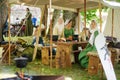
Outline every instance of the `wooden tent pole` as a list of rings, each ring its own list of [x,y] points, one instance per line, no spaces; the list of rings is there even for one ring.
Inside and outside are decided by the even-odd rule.
[[[51,12],[52,6],[51,8],[52,4],[52,0],[49,0],[50,2],[49,1],[50,5],[49,3],[50,9],[50,13],[49,11],[50,17],[50,68],[52,68],[52,33],[53,35],[52,26],[52,16],[51,18],[52,14],[52,10]]]
[[[80,37],[80,21],[81,23],[80,18],[80,9],[77,9],[78,15],[78,34]],[[80,42],[80,39],[79,40]]]
[[[111,37],[113,37],[114,25],[114,9],[112,9],[112,26]]]
[[[78,14],[78,34],[80,34],[80,9],[77,10]]]
[[[48,9],[46,4],[45,7],[45,38],[47,34],[46,35],[47,25],[47,19],[48,15],[47,17],[48,13]]]
[[[101,8],[101,4],[100,0],[99,1],[99,11],[100,23],[100,32],[102,32],[102,19],[101,10],[102,12]]]
[[[38,28],[36,40],[36,42],[33,55],[33,59],[31,60],[35,60],[37,51],[39,39],[39,36],[41,36],[41,30],[42,20],[44,12],[44,8],[40,11],[42,12],[41,15],[40,22],[40,26]]]
[[[86,28],[86,4],[86,0],[84,0],[84,24],[85,22],[84,28]],[[85,37],[86,35],[86,29],[85,30]]]
[[[10,50],[11,50],[10,47],[11,43],[10,45],[10,39],[11,41],[10,36],[11,36],[10,33],[10,12],[11,14],[10,9],[10,4],[8,4],[8,22],[9,20],[8,27],[8,33],[9,39],[8,37],[9,41],[9,48],[8,46],[9,54],[9,61],[8,62],[10,66],[11,60],[10,57],[11,59]]]
[[[52,68],[52,42],[53,44],[52,39],[52,20],[50,20],[50,68]]]

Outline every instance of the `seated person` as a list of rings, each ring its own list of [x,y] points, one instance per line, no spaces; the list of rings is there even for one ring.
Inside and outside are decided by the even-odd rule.
[[[71,19],[65,27],[64,30],[64,36],[67,42],[68,41],[72,41],[73,40],[74,30],[72,27],[72,21]],[[73,53],[72,55],[71,53],[71,63],[74,63],[75,62],[74,57]],[[75,47],[75,46],[74,44],[73,47],[73,51]],[[64,39],[64,41],[65,41],[65,40]]]
[[[90,37],[90,32],[88,28],[83,28],[83,29],[80,35],[81,35],[81,41],[86,41],[87,39],[87,42]],[[86,34],[85,35],[85,33],[86,33]]]
[[[34,33],[33,31],[33,40],[32,44],[34,45],[36,42],[36,40],[38,32],[39,27],[37,26],[35,29]],[[40,45],[44,46],[43,40],[41,36],[40,38],[40,34],[39,36],[38,34],[39,38],[38,44],[42,44]]]
[[[64,26],[64,22],[63,18],[59,18],[57,23],[55,25],[53,29],[53,35],[58,35],[60,39],[62,37],[63,37]]]
[[[91,36],[90,37],[89,42],[86,47],[83,51],[79,53],[78,59],[81,67],[86,68],[88,67],[88,58],[87,53],[90,51],[96,51],[96,48],[94,42],[96,37],[99,33],[96,22],[94,21],[96,20],[92,20],[91,22],[90,29],[91,27],[91,31],[89,32],[91,32]]]
[[[67,42],[68,41],[72,41],[73,40],[74,30],[72,27],[72,22],[71,19],[65,27],[64,32],[64,36]]]

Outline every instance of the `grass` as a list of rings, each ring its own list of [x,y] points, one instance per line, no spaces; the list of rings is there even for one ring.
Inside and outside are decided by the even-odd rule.
[[[79,64],[73,64],[71,68],[59,69],[54,68],[50,68],[50,66],[43,65],[41,62],[41,60],[35,60],[35,61],[28,63],[27,67],[25,68],[27,69],[23,69],[26,74],[33,75],[63,75],[67,78],[72,78],[70,79],[65,79],[68,80],[100,80],[100,79],[102,80],[106,80],[105,74],[102,79],[100,77],[100,73],[93,76],[88,74],[86,70],[81,68],[80,68]],[[0,64],[0,78],[4,76],[6,74],[13,74],[17,71],[19,71],[18,67],[17,69],[14,62],[12,58],[12,62],[10,66],[7,64]],[[115,66],[115,71],[117,78],[117,80],[120,80],[120,64],[116,63]],[[25,41],[26,39],[29,44],[30,44],[32,40],[32,37],[18,37],[24,39]],[[15,41],[17,40],[17,38],[13,38],[10,40]],[[8,40],[8,38],[5,38],[5,40]]]
[[[81,67],[77,64],[72,65],[72,66],[71,68],[59,69],[54,68],[50,68],[50,66],[46,66],[42,64],[41,65],[41,60],[35,60],[35,61],[28,63],[27,67],[22,70],[27,74],[32,75],[65,75],[63,76],[71,78],[71,80],[99,80],[101,79],[100,77],[100,73],[96,75],[93,76],[88,74],[86,70],[79,68]],[[6,73],[13,74],[17,71],[19,71],[18,67],[17,69],[16,67],[14,63],[14,62],[9,66],[5,64],[0,65],[1,66],[0,69],[0,73],[3,73],[1,72]],[[117,80],[120,80],[120,72],[119,67],[120,69],[120,64],[116,64],[115,67],[115,71],[117,78]],[[105,75],[103,76],[102,80],[106,80]]]
[[[25,70],[24,68],[25,73],[31,75],[65,75],[63,76],[68,77],[72,79],[73,80],[99,80],[99,76],[98,75],[94,76],[91,76],[87,74],[87,70],[86,72],[85,70],[80,68],[78,65],[79,64],[74,64],[72,67],[72,68],[61,69],[51,68],[48,66],[44,66],[46,65],[41,64],[41,61],[33,61],[35,62],[28,63],[27,67],[26,68]],[[0,70],[1,74],[2,72],[6,73],[13,74],[17,71],[19,71],[19,69],[15,67],[15,64],[11,64],[10,66],[6,65],[1,65]]]

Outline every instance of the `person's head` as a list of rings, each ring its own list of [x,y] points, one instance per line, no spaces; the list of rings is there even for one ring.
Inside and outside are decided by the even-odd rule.
[[[28,8],[26,8],[26,11],[29,12],[31,10]]]
[[[95,29],[97,26],[97,24],[95,20],[92,20],[90,26],[91,29]]]
[[[62,24],[63,23],[63,19],[61,18],[59,18],[58,21],[59,24]]]

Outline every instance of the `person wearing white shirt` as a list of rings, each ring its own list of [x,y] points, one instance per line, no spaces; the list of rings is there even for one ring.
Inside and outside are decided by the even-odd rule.
[[[53,29],[53,35],[59,35],[57,36],[62,37],[64,32],[64,20],[61,18],[59,18],[57,23],[55,25]]]

